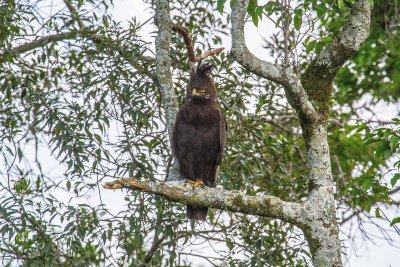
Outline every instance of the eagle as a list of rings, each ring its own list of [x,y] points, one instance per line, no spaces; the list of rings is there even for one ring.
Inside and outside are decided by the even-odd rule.
[[[173,131],[172,146],[173,153],[179,164],[180,176],[196,187],[200,185],[210,187],[215,187],[217,171],[222,159],[226,142],[226,137],[227,125],[224,116],[217,103],[217,91],[212,78],[210,76],[212,66],[207,63],[198,65],[197,70],[192,70],[190,74],[190,80],[187,89],[186,102],[178,111]],[[187,205],[187,217],[192,220],[206,220],[208,209],[207,207],[198,207]]]

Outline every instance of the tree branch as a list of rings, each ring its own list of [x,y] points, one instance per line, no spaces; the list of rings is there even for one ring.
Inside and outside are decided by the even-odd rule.
[[[324,66],[330,74],[335,75],[338,69],[357,52],[369,35],[371,15],[371,6],[368,0],[357,0],[355,3],[345,24],[338,35],[334,38],[333,42],[322,50],[319,56],[313,61],[319,66]]]
[[[126,188],[130,190],[140,191],[149,193],[164,197],[170,201],[193,206],[201,206],[220,209],[224,210],[280,219],[298,226],[302,228],[304,223],[303,217],[304,213],[301,203],[289,202],[283,201],[280,198],[268,195],[250,196],[238,191],[230,191],[218,188],[212,188],[208,187],[202,188],[194,188],[189,184],[178,182],[161,182],[141,181],[134,179],[120,179],[106,184],[102,186],[106,189],[117,189]]]
[[[192,39],[188,30],[184,27],[178,24],[173,24],[172,29],[173,30],[178,33],[181,34],[184,40],[188,54],[189,61],[191,62],[195,62],[195,58],[193,44]]]
[[[176,115],[178,111],[178,103],[173,86],[171,68],[170,49],[172,25],[172,22],[170,18],[169,7],[169,0],[158,0],[156,3],[156,10],[155,18],[157,22],[158,34],[155,41],[156,55],[156,74],[158,79],[162,105],[165,111],[166,125],[168,131],[170,143],[172,141],[173,128],[175,123]],[[168,172],[167,180],[174,180],[179,179],[179,166],[177,160],[174,160]]]
[[[234,59],[241,65],[245,68],[254,73],[269,80],[273,81],[279,84],[284,84],[284,79],[280,74],[279,70],[275,65],[259,59],[255,55],[250,52],[245,43],[244,28],[245,22],[246,8],[248,4],[248,0],[235,0],[232,10],[232,27],[231,32],[232,38],[232,44],[231,53]]]
[[[5,61],[9,56],[12,57],[29,51],[37,48],[42,47],[50,43],[53,43],[59,41],[74,39],[80,33],[89,33],[92,31],[87,31],[83,30],[81,31],[73,31],[56,34],[43,37],[37,39],[25,44],[20,45],[14,48],[12,48],[0,54],[0,63]]]
[[[156,49],[156,66],[163,106],[165,110],[166,114],[167,127],[169,135],[169,140],[172,140],[172,133],[178,108],[177,98],[173,88],[171,68],[170,50],[172,23],[170,18],[168,0],[158,0],[156,4],[156,17],[158,32],[155,43]]]
[[[85,28],[85,26],[82,20],[81,19],[79,14],[76,9],[69,0],[64,0],[64,2],[69,10],[72,16],[72,19],[77,21],[80,28]]]
[[[352,10],[343,28],[330,45],[326,46],[321,52],[310,64],[301,78],[302,84],[313,103],[318,109],[325,121],[328,116],[330,108],[329,104],[331,97],[333,80],[340,67],[355,54],[369,35],[371,8],[368,0],[357,0],[354,5]]]
[[[189,62],[198,62],[202,61],[205,57],[216,55],[220,53],[225,49],[223,48],[211,49],[199,56],[195,56],[194,52],[193,43],[192,39],[188,30],[184,27],[178,24],[173,24],[172,29],[173,30],[181,34],[183,37],[187,50],[188,54]]]
[[[311,102],[310,102],[297,74],[289,66],[276,66],[270,63],[261,60],[251,53],[248,49],[245,43],[244,31],[246,8],[248,4],[248,0],[235,0],[232,11],[232,47],[231,52],[236,61],[245,68],[258,75],[276,83],[284,86],[286,96],[290,104],[297,112],[302,119],[306,121],[315,121],[317,118],[317,113]]]

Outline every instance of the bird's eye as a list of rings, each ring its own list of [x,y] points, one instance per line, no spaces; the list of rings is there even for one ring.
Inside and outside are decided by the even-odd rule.
[[[200,90],[201,93],[205,93],[206,90],[204,88]]]

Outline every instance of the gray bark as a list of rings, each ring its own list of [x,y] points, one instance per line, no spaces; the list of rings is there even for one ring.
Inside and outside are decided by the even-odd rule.
[[[349,59],[354,55],[368,36],[371,10],[368,0],[357,0],[345,25],[334,41],[323,50],[320,55],[313,60],[301,78],[290,67],[276,66],[266,62],[261,63],[247,50],[244,38],[244,21],[248,0],[236,0],[232,12],[232,38],[238,38],[232,41],[233,56],[242,66],[263,77],[282,85],[289,103],[298,113],[305,140],[308,159],[309,176],[311,187],[309,199],[302,204],[307,213],[302,229],[308,241],[315,266],[342,266],[338,223],[336,219],[336,209],[334,195],[334,186],[332,177],[326,126],[331,95],[333,79],[338,69]]]

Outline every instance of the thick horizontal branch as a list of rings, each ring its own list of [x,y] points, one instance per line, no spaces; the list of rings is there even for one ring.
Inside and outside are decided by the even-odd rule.
[[[186,183],[180,182],[161,182],[141,181],[134,179],[120,179],[113,182],[106,183],[103,187],[107,189],[117,189],[126,188],[130,190],[142,191],[164,197],[171,201],[194,206],[201,206],[254,215],[280,219],[291,223],[300,227],[303,225],[303,209],[302,204],[293,202],[286,202],[277,197],[268,195],[250,196],[238,191],[230,191],[218,188],[195,188]]]

